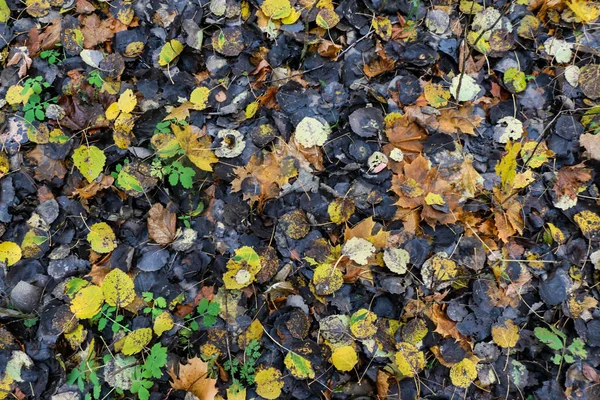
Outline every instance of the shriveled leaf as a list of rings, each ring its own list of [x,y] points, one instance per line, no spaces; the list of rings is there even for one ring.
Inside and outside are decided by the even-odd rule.
[[[177,231],[176,222],[177,224],[177,219],[176,214],[171,212],[160,203],[156,203],[151,207],[147,221],[148,233],[150,239],[161,245],[168,245],[175,239]]]

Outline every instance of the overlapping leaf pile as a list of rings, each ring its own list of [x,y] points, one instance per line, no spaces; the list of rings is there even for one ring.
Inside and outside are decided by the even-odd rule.
[[[458,398],[597,399],[600,338],[599,285],[600,277],[600,5],[596,0],[395,0],[204,0],[196,2],[179,0],[0,0],[0,398],[81,399],[161,398],[236,399]]]

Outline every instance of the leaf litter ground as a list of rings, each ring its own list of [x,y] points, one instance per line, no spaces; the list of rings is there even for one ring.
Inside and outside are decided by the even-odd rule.
[[[600,335],[599,291],[600,273],[600,58],[599,3],[593,0],[400,1],[348,0],[226,0],[180,1],[0,0],[0,374],[0,399],[245,399],[450,398],[597,399]]]

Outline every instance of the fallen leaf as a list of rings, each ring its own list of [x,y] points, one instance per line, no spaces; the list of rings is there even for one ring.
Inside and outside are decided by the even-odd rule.
[[[151,207],[147,221],[149,238],[157,243],[161,245],[168,245],[175,239],[177,230],[176,225],[177,219],[176,214],[171,212],[160,203],[156,203]]]

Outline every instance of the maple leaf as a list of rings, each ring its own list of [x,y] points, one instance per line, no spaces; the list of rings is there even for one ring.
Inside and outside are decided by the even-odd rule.
[[[187,364],[179,364],[178,373],[175,370],[175,365],[167,372],[172,380],[171,387],[176,390],[184,390],[190,392],[200,400],[210,400],[214,399],[218,392],[216,385],[217,379],[208,378],[208,363],[203,362],[200,358],[196,357],[188,360]]]
[[[561,203],[565,201],[570,204],[575,205],[578,193],[585,189],[584,184],[592,178],[591,169],[585,167],[583,163],[575,165],[562,167],[558,172],[556,176],[556,180],[553,188],[557,200]]]
[[[216,163],[218,160],[211,149],[211,139],[207,136],[201,136],[202,132],[196,127],[189,125],[184,126],[183,128],[176,124],[171,124],[171,129],[184,152],[191,162],[196,165],[199,169],[206,171],[213,171],[211,164]]]
[[[394,59],[390,57],[386,54],[384,49],[380,49],[367,65],[366,63],[363,67],[364,72],[367,77],[372,78],[385,73],[393,70],[395,65]]]
[[[494,188],[494,215],[495,225],[498,231],[498,237],[505,243],[507,243],[510,237],[516,233],[523,234],[524,226],[524,220],[522,214],[522,206],[514,197],[503,192],[498,188]]]
[[[389,232],[383,230],[383,227],[375,222],[372,217],[370,217],[363,220],[352,228],[348,227],[344,233],[344,240],[347,241],[353,238],[358,238],[367,240],[377,249],[381,249],[387,247],[388,244]]]
[[[474,106],[463,106],[457,109],[444,109],[440,110],[440,116],[436,119],[437,123],[437,127],[434,123],[433,127],[440,130],[442,132],[447,134],[464,133],[472,135],[476,135],[475,129],[479,127],[484,118],[474,114]]]
[[[449,318],[440,304],[432,304],[431,306],[426,308],[424,312],[425,314],[436,326],[435,332],[440,334],[443,338],[451,337],[464,344],[471,346],[466,336],[462,335],[457,328],[457,323]]]
[[[388,154],[395,148],[402,150],[405,153],[411,154],[415,156],[423,151],[423,143],[428,137],[427,132],[412,118],[406,115],[401,115],[398,113],[392,113],[386,117],[385,124],[385,132],[390,144],[385,145],[384,148]]]
[[[421,207],[420,218],[433,227],[437,224],[450,224],[456,222],[457,216],[460,212],[458,205],[461,195],[453,188],[451,184],[439,176],[437,167],[431,168],[428,160],[420,155],[411,163],[404,162],[403,171],[393,176],[391,190],[398,195],[399,199],[395,204],[403,211],[415,210]]]
[[[282,141],[276,144],[271,152],[264,151],[260,153],[253,155],[246,166],[236,167],[234,171],[236,177],[232,182],[232,192],[242,191],[244,200],[250,200],[253,202],[263,202],[277,197],[282,187],[289,182],[289,180],[297,176],[299,167],[311,171],[310,166],[307,160],[294,144],[290,145]]]
[[[84,38],[83,42],[84,48],[91,49],[96,46],[112,39],[117,32],[127,30],[127,26],[123,24],[114,18],[110,18],[102,20],[100,18],[97,14],[91,14],[82,17],[81,21],[83,26],[81,32]]]

